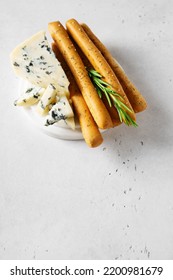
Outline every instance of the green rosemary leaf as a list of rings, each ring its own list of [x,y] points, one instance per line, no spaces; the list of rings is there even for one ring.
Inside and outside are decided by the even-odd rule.
[[[102,77],[98,72],[93,69],[89,70],[89,73],[90,77],[94,76],[95,77],[102,78]]]
[[[101,84],[107,86],[105,87],[110,87],[110,85],[104,81],[102,80],[100,80],[100,82]]]
[[[106,90],[104,88],[104,92],[108,102],[109,106],[112,107],[112,105],[110,97]]]
[[[123,117],[121,109],[118,107],[117,110],[119,117],[121,122],[123,122]]]
[[[100,89],[100,88],[97,87],[96,89],[98,94],[101,99],[102,97],[102,93]]]
[[[121,107],[122,107],[128,111],[131,112],[133,111],[126,105],[121,101],[119,101]]]

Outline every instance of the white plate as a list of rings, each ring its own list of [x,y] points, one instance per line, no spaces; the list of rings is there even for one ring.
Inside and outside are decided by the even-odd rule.
[[[68,140],[78,140],[83,139],[83,135],[82,135],[80,127],[78,123],[76,124],[76,128],[77,129],[73,130],[66,125],[65,126],[64,122],[59,122],[53,125],[47,126],[43,125],[45,124],[45,118],[47,117],[41,116],[36,112],[35,107],[37,106],[32,106],[30,107],[22,107],[25,113],[27,114],[34,124],[35,125],[44,133],[48,135],[59,139]],[[19,96],[24,92],[28,85],[28,82],[24,80],[21,79],[19,85]]]

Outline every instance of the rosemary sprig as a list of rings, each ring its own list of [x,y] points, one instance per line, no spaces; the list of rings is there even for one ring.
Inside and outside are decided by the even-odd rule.
[[[129,126],[131,125],[135,127],[139,126],[137,124],[131,117],[128,113],[133,111],[128,107],[128,106],[123,103],[124,99],[118,93],[113,90],[109,84],[102,80],[102,77],[96,70],[92,69],[88,71],[89,75],[89,76],[95,87],[100,98],[102,98],[102,94],[104,94],[105,95],[107,100],[110,107],[115,106],[115,108],[116,108],[121,122],[123,122],[127,125]]]

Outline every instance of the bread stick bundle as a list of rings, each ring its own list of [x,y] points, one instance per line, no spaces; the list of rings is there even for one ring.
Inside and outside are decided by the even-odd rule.
[[[83,23],[84,24],[80,24],[90,39],[95,45],[96,46],[107,61],[111,67],[117,77],[123,88],[124,92],[125,92],[134,111],[136,113],[140,112],[146,109],[147,105],[146,101],[139,91],[138,90],[129,79],[119,64],[104,45],[95,35],[87,25]]]
[[[100,145],[103,141],[102,135],[101,134],[93,118],[79,89],[70,70],[63,57],[56,44],[54,43],[53,42],[52,47],[52,48],[57,58],[60,62],[63,69],[66,74],[68,79],[70,83],[69,87],[70,95],[75,112],[79,120],[80,125],[82,133],[86,143],[87,143],[89,147],[96,147]]]
[[[102,101],[99,97],[96,90],[91,81],[88,75],[88,73],[80,57],[70,39],[65,29],[60,22],[51,22],[48,26],[49,31],[58,48],[62,54],[72,73],[81,92],[90,111],[98,127],[102,129],[106,129],[113,126],[111,118],[105,106]]]
[[[74,19],[71,19],[66,22],[66,26],[69,33],[81,49],[92,65],[95,70],[103,77],[104,81],[110,85],[113,90],[121,96],[126,107],[130,109],[130,111],[126,110],[124,106],[124,109],[125,113],[129,115],[130,119],[135,122],[136,118],[135,114],[129,101],[121,85],[114,72],[108,63],[99,50],[90,39],[84,30],[78,22]]]

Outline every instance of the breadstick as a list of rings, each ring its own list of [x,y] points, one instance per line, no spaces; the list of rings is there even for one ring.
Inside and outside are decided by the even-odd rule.
[[[113,57],[108,50],[103,44],[95,35],[87,25],[83,23],[81,25],[85,32],[95,45],[98,48],[109,64],[117,77],[123,88],[123,89],[126,94],[133,109],[136,113],[140,112],[146,109],[147,105],[146,101],[139,91],[138,90],[129,79],[117,61]]]
[[[118,114],[118,113],[115,107],[114,106],[110,107],[110,105],[109,105],[107,100],[103,94],[102,99],[111,117],[113,125],[113,127],[117,126],[121,124]],[[72,38],[72,41],[83,62],[86,68],[88,69],[92,69],[92,65],[91,64],[87,58],[83,53],[76,43],[75,43]]]
[[[78,117],[81,128],[82,133],[86,143],[88,144],[88,146],[93,148],[99,146],[103,141],[102,135],[101,134],[89,110],[83,97],[79,91],[75,90],[75,88],[71,88],[70,91],[71,95],[72,103],[74,107],[75,112]]]
[[[78,45],[91,63],[96,71],[97,71],[103,76],[105,81],[109,84],[110,84],[113,89],[122,97],[124,101],[123,101],[126,106],[131,109],[131,112],[128,112],[129,115],[134,121],[136,118],[135,114],[127,97],[123,90],[123,89],[117,78],[115,74],[108,63],[102,55],[101,53],[91,40],[89,38],[79,23],[74,19],[71,19],[66,22],[66,26],[69,33],[73,38]]]
[[[109,107],[111,106],[109,105],[107,100],[105,96],[103,94],[102,98],[105,105],[111,117],[113,125],[113,127],[115,127],[121,124],[122,124],[122,123],[119,118],[118,113],[115,107],[113,106]]]
[[[84,99],[81,94],[72,74],[62,55],[59,50],[55,43],[52,43],[52,48],[57,58],[60,62],[62,67],[65,72],[70,83],[69,87],[70,95],[75,112],[79,120],[80,125],[82,133],[86,143],[87,143],[89,147],[96,147],[100,145],[103,141],[102,135],[101,134],[89,110]]]
[[[75,79],[89,109],[93,117],[99,128],[104,129],[109,128],[113,126],[110,116],[107,110],[102,101],[99,97],[88,75],[88,73],[82,61],[70,39],[65,29],[60,22],[51,22],[48,26],[51,35],[57,45],[68,65],[73,74]]]

